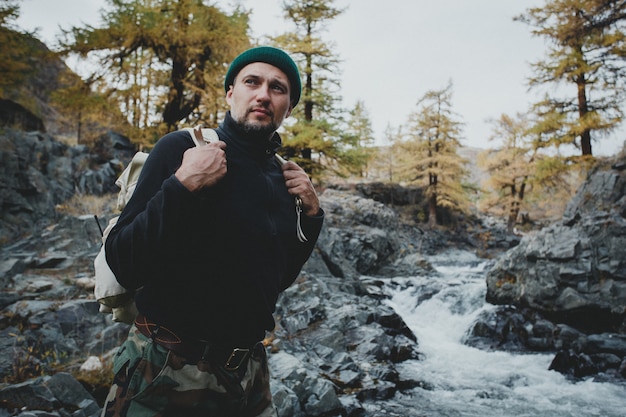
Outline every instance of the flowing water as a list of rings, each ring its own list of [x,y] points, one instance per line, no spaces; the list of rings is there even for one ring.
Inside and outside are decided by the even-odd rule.
[[[485,263],[468,252],[455,252],[429,259],[440,274],[436,277],[429,276],[419,277],[395,278],[390,286],[390,304],[417,336],[422,359],[404,362],[399,368],[401,375],[424,383],[424,388],[417,388],[411,393],[395,399],[402,405],[413,410],[412,416],[441,417],[445,416],[490,417],[626,417],[626,386],[604,382],[595,382],[591,379],[575,382],[554,371],[547,370],[554,354],[524,354],[481,350],[462,344],[463,337],[480,312],[493,307],[485,303]]]

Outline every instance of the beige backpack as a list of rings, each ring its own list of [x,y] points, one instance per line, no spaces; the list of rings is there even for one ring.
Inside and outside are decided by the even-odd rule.
[[[113,321],[131,324],[138,313],[134,301],[134,291],[128,291],[120,285],[106,261],[105,248],[105,242],[108,235],[119,219],[119,215],[111,219],[102,234],[102,246],[94,261],[95,279],[94,296],[100,304],[100,313],[112,313]],[[116,184],[120,189],[117,202],[117,208],[120,212],[126,205],[132,196],[142,169],[147,158],[148,154],[144,152],[137,152],[128,165],[117,180]],[[199,127],[193,128],[184,128],[191,136],[196,146],[200,146],[205,143],[214,142],[219,140],[218,136],[214,129],[203,129]]]

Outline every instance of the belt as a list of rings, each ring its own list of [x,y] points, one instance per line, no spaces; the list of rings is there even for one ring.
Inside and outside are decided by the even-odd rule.
[[[262,342],[258,342],[253,346],[249,348],[236,348],[222,346],[211,342],[200,340],[183,340],[172,331],[166,327],[150,322],[144,315],[139,314],[135,320],[135,325],[141,334],[151,339],[159,345],[183,357],[189,361],[195,363],[202,361],[206,361],[220,366],[229,371],[236,371],[245,366],[249,357],[260,355],[264,348]]]

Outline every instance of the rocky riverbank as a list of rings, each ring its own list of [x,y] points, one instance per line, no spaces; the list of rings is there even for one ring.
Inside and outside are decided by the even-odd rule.
[[[490,301],[504,304],[496,315],[479,319],[466,342],[485,349],[554,351],[556,370],[581,377],[574,362],[563,360],[582,353],[596,364],[583,374],[619,378],[624,376],[623,307],[623,257],[617,251],[624,233],[604,233],[606,245],[579,243],[592,241],[593,231],[624,222],[624,211],[609,209],[610,215],[598,215],[597,208],[582,209],[588,198],[574,199],[563,223],[523,239],[507,236],[503,230],[472,221],[455,231],[427,230],[399,215],[399,209],[415,201],[415,190],[373,184],[354,187],[327,188],[320,196],[328,217],[316,249],[296,283],[281,296],[276,313],[277,329],[267,338],[274,395],[281,416],[420,416],[419,409],[407,409],[400,414],[392,398],[422,385],[421,380],[402,378],[397,366],[409,359],[420,360],[419,340],[385,301],[384,285],[391,277],[424,275],[432,268],[424,256],[454,246],[498,257],[487,281]],[[74,416],[96,416],[111,377],[110,357],[129,329],[99,312],[93,297],[93,260],[100,246],[100,232],[91,212],[72,216],[59,214],[55,207],[68,197],[57,190],[66,189],[87,193],[90,187],[104,193],[120,160],[99,159],[84,149],[61,146],[46,134],[5,134],[0,156],[13,164],[4,165],[2,226],[11,225],[0,253],[0,377],[4,382],[0,388],[0,416],[21,415]],[[546,296],[540,304],[514,294],[529,295],[512,287],[518,284],[525,288],[550,274],[561,294],[575,291],[611,316],[611,326],[591,330],[573,315],[557,315]],[[620,169],[609,167],[596,172],[609,172],[614,180],[601,182],[610,193],[602,192],[602,197],[621,204],[625,201]],[[541,242],[542,236],[552,236],[548,242],[565,242],[553,233],[563,227],[569,228],[573,254],[566,263],[563,257],[550,257],[556,245]],[[590,275],[574,274],[576,259],[589,259]],[[598,294],[608,291],[614,297],[601,304],[588,288],[598,288]],[[597,219],[594,227],[584,229],[589,217]],[[112,213],[99,213],[103,225]],[[600,357],[610,366],[597,367]],[[558,306],[559,296],[554,294],[552,305]],[[547,248],[530,252],[529,247]],[[54,181],[65,181],[60,189]],[[585,276],[589,286],[580,284]],[[592,175],[587,184],[596,184]],[[376,413],[369,411],[375,403]]]
[[[598,165],[590,172],[586,181],[568,205],[561,221],[523,238],[518,246],[501,255],[487,276],[487,301],[503,307],[477,323],[469,341],[477,346],[485,346],[485,337],[488,345],[511,349],[558,352],[550,368],[577,377],[601,374],[605,377],[626,378],[626,258],[624,251],[626,244],[626,158],[622,157]]]

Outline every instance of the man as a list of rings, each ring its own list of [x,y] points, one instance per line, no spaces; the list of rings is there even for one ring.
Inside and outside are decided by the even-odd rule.
[[[107,261],[122,286],[137,291],[135,299],[139,314],[126,342],[119,348],[114,361],[115,377],[102,416],[276,416],[269,389],[269,378],[264,346],[260,342],[274,326],[273,314],[278,295],[293,282],[311,253],[321,229],[324,215],[308,175],[294,162],[278,163],[274,155],[281,142],[276,131],[298,102],[301,94],[301,82],[297,66],[284,51],[270,47],[257,47],[244,52],[231,63],[225,79],[226,100],[231,108],[217,131],[220,142],[195,147],[189,133],[182,131],[170,133],[159,140],[147,159],[134,194],[106,241]]]

